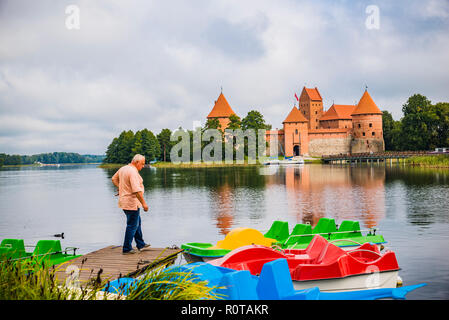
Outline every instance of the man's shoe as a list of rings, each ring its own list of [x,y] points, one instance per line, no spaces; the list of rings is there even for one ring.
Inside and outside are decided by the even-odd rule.
[[[151,247],[151,245],[149,244],[145,244],[142,248],[138,248],[139,252],[146,248]]]
[[[121,253],[125,255],[130,254],[135,254],[136,252],[136,250],[132,249],[132,250],[125,252]]]

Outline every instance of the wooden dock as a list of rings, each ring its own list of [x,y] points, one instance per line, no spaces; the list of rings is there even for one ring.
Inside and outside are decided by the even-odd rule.
[[[334,164],[343,164],[350,163],[360,164],[364,162],[368,163],[381,162],[387,164],[388,162],[392,165],[394,159],[398,164],[400,161],[400,159],[404,159],[415,156],[421,156],[436,155],[432,152],[428,151],[385,151],[387,152],[365,153],[351,154],[329,155],[323,155],[321,160],[325,163]]]
[[[56,274],[59,281],[64,284],[69,279],[79,280],[79,284],[82,286],[90,281],[100,277],[100,281],[110,281],[122,277],[133,277],[150,268],[166,263],[173,263],[176,259],[178,254],[183,251],[182,249],[160,248],[146,248],[141,251],[134,254],[122,255],[122,246],[109,246],[79,257],[57,266]]]

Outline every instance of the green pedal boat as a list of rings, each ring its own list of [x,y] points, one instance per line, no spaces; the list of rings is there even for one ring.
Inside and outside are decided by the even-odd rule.
[[[265,235],[266,237],[275,236],[280,240],[275,244],[284,249],[305,249],[316,234],[320,235],[337,246],[350,249],[355,246],[359,246],[364,243],[370,243],[381,244],[386,243],[382,235],[376,235],[376,228],[371,228],[368,230],[361,230],[359,221],[343,220],[339,227],[332,218],[321,218],[313,229],[310,224],[297,224],[289,234],[288,222],[278,221],[274,221],[270,229]],[[363,236],[362,232],[368,232]]]
[[[372,243],[381,244],[386,243],[382,235],[376,235],[376,229],[372,228],[368,230],[366,235],[362,235],[363,230],[361,230],[359,222],[355,221],[345,220],[338,227],[333,218],[321,218],[313,229],[310,224],[296,224],[291,233],[289,231],[288,222],[282,221],[274,221],[269,230],[264,234],[254,229],[248,228],[236,228],[226,235],[224,240],[218,241],[216,245],[208,243],[198,243],[200,242],[182,244],[181,247],[184,251],[184,256],[188,262],[209,261],[223,256],[237,248],[246,245],[257,244],[285,249],[305,249],[315,235],[319,234],[327,240],[335,245],[346,249],[366,243]]]
[[[80,256],[75,254],[77,248],[73,247],[68,247],[62,250],[60,240],[39,240],[34,248],[33,252],[28,252],[25,250],[24,239],[3,239],[0,245],[0,261],[9,259],[16,261],[27,259],[33,259],[38,263],[44,263],[48,266],[52,266],[71,260]],[[73,251],[73,253],[68,253],[68,251]]]

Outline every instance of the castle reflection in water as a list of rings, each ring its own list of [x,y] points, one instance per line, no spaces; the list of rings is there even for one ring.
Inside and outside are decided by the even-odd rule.
[[[362,167],[306,165],[302,166],[278,167],[259,167],[259,172],[264,178],[264,186],[256,192],[257,200],[252,201],[255,207],[250,210],[256,213],[259,209],[261,215],[270,215],[287,218],[298,223],[309,223],[314,227],[321,217],[332,217],[338,223],[344,220],[359,220],[362,228],[368,228],[376,226],[385,217],[385,169],[381,167]],[[238,206],[243,201],[239,197],[237,188],[225,182],[214,190],[213,195],[212,210],[215,214],[216,225],[221,234],[227,234],[235,225],[235,216],[243,209]],[[247,197],[246,201],[251,202],[251,197]]]

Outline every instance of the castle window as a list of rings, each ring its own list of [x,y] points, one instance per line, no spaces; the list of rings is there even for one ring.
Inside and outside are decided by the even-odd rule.
[[[315,111],[315,114],[317,114],[317,111]]]
[[[369,127],[372,127],[372,123],[369,123]]]
[[[358,127],[359,128],[361,128],[361,124],[359,122]]]
[[[361,133],[364,135],[362,136],[365,136],[365,132]]]
[[[376,135],[375,134],[375,132],[372,132],[372,136]]]
[[[295,134],[298,134],[298,129],[296,129],[295,132]]]

